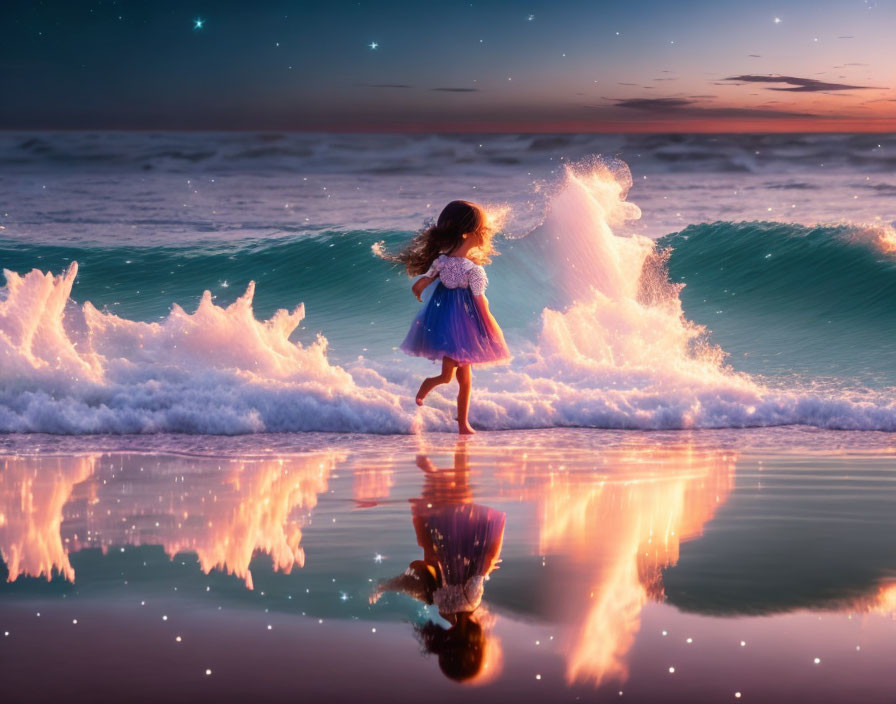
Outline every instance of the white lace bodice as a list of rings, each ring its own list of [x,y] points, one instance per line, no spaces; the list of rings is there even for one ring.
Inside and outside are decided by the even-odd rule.
[[[480,295],[484,294],[488,281],[484,268],[463,257],[452,256],[441,254],[434,262],[425,276],[430,277],[438,277],[443,285],[448,288],[469,288],[474,295]]]
[[[475,611],[481,603],[484,589],[484,576],[476,575],[465,584],[461,585],[445,585],[433,591],[433,603],[442,614],[451,614]]]

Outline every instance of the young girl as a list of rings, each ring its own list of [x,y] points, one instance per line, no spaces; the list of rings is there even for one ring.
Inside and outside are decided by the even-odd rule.
[[[501,329],[491,314],[484,293],[488,282],[483,265],[489,263],[494,250],[491,241],[492,234],[481,206],[465,201],[453,201],[443,209],[436,224],[415,237],[395,259],[404,264],[409,276],[421,276],[412,285],[412,291],[419,301],[425,289],[438,279],[439,283],[421,311],[415,318],[401,348],[406,353],[442,362],[442,372],[423,381],[415,397],[419,406],[434,387],[451,382],[456,372],[458,382],[457,417],[460,435],[475,433],[468,420],[473,364],[487,364],[507,361],[510,357]]]
[[[422,559],[412,561],[404,573],[379,584],[370,601],[375,604],[386,591],[404,593],[424,603],[437,606],[440,616],[450,623],[449,628],[430,622],[417,626],[418,635],[426,650],[438,655],[440,667],[447,676],[460,681],[471,681],[481,676],[488,660],[494,668],[498,644],[489,632],[489,614],[481,605],[485,581],[499,565],[506,519],[505,513],[474,502],[469,480],[470,471],[465,444],[461,442],[455,450],[454,468],[438,468],[424,455],[417,456],[417,465],[426,473],[422,496],[411,500],[411,513],[418,544],[423,550]]]

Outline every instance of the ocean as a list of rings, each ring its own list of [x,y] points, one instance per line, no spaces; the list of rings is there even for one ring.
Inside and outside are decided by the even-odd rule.
[[[365,135],[153,133],[2,133],[0,141],[0,681],[15,701],[389,701],[427,701],[844,702],[892,701],[896,558],[889,533],[896,482],[896,135]],[[405,273],[385,259],[457,197],[481,202],[499,227],[487,296],[515,358],[505,366],[474,370],[471,438],[455,436],[453,387],[439,387],[418,409],[413,392],[436,367],[397,350],[419,305]],[[411,588],[385,589],[424,564],[443,582],[447,561],[481,567],[463,586],[479,585],[481,601],[466,617],[444,611]],[[494,531],[481,540],[483,515]]]
[[[0,381],[0,431],[36,433],[238,433],[312,431],[388,433],[451,429],[451,399],[439,395],[420,413],[409,396],[431,365],[395,351],[417,307],[404,272],[375,255],[378,246],[394,251],[454,197],[481,201],[503,222],[487,295],[516,356],[510,367],[478,372],[471,422],[484,429],[569,427],[673,429],[799,425],[856,430],[896,430],[894,349],[896,277],[896,141],[889,135],[546,136],[542,135],[436,136],[74,133],[29,135],[6,133],[0,139],[0,261],[5,268],[0,335],[5,362]]]

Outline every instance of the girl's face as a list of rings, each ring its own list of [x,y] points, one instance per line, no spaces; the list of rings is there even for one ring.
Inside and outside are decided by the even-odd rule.
[[[467,236],[472,239],[473,245],[475,247],[479,247],[483,245],[485,241],[486,228],[485,224],[486,220],[486,216],[482,209],[476,206],[479,216],[479,222],[482,224],[476,230],[470,233],[467,233]]]

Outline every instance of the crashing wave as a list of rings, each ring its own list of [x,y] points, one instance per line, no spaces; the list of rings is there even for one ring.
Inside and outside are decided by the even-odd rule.
[[[362,359],[341,367],[329,360],[324,336],[305,346],[290,339],[304,317],[304,307],[278,311],[267,321],[256,320],[253,309],[254,283],[231,306],[218,306],[207,290],[193,314],[176,305],[161,322],[138,322],[69,300],[78,267],[74,265],[57,277],[35,270],[22,276],[8,270],[0,308],[0,431],[72,433],[195,433],[228,434],[301,431],[408,433],[417,429],[448,430],[453,428],[451,390],[436,392],[423,410],[416,409],[411,396],[425,367],[418,360]],[[553,197],[544,224],[519,241],[503,266],[528,262],[533,280],[550,291],[531,343],[517,342],[516,359],[509,368],[478,372],[471,420],[483,429],[571,426],[642,429],[733,427],[804,424],[827,428],[896,430],[896,404],[796,392],[769,391],[752,378],[725,365],[723,352],[706,341],[705,329],[684,317],[679,286],[668,282],[663,253],[648,237],[616,235],[641,212],[625,199],[632,180],[624,164],[595,161],[567,169],[565,183]]]

